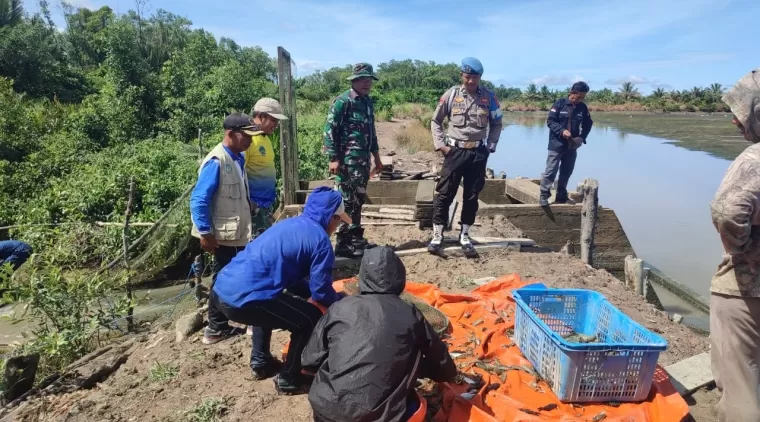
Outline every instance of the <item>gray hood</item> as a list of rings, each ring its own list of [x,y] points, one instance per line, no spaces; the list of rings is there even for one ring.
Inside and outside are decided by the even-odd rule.
[[[359,276],[359,282],[360,294],[390,294],[399,295],[405,290],[406,272],[404,264],[391,248],[386,246],[378,246],[373,248],[365,250],[361,264]]]
[[[730,89],[723,95],[722,100],[730,107],[732,112],[743,125],[750,141],[756,143],[760,142],[760,69],[756,69],[748,73],[737,82],[735,86]]]

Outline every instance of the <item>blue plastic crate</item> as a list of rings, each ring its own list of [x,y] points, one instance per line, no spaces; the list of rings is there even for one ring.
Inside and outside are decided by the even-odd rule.
[[[609,303],[603,295],[595,291],[576,289],[548,289],[540,285],[514,290],[513,295],[517,305],[515,325],[515,342],[525,356],[563,402],[632,402],[645,400],[649,393],[659,354],[667,348],[667,342],[661,337],[647,330]],[[589,336],[596,335],[599,343],[581,343],[569,342],[561,336],[576,333]]]

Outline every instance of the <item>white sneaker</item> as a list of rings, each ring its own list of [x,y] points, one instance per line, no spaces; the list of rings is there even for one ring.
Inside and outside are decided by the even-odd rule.
[[[431,253],[435,253],[439,252],[441,245],[443,241],[443,225],[433,225],[433,236],[428,246],[428,251]]]
[[[462,223],[462,228],[459,239],[460,245],[466,257],[473,257],[477,255],[477,253],[471,241],[469,234],[469,230],[470,226]]]

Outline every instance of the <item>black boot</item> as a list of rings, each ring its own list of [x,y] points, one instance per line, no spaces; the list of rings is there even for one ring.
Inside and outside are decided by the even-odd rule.
[[[361,249],[357,250],[354,244],[353,239],[350,232],[339,232],[336,234],[337,242],[335,248],[335,254],[337,257],[354,258],[361,258],[363,255],[363,250]]]
[[[364,233],[365,229],[363,228],[355,228],[352,232],[352,240],[356,247],[364,250],[369,249],[376,247],[376,244],[368,242],[364,237]]]

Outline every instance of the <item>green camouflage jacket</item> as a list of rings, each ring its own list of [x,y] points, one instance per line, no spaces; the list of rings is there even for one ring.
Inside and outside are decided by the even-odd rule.
[[[335,99],[328,113],[327,120],[324,131],[324,144],[323,149],[329,157],[330,161],[341,160],[345,161],[347,157],[369,157],[371,153],[378,152],[378,145],[374,117],[374,105],[371,98],[359,96],[355,91],[349,89]]]

